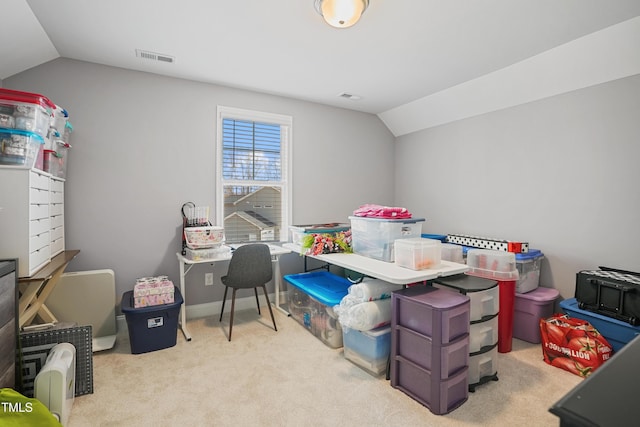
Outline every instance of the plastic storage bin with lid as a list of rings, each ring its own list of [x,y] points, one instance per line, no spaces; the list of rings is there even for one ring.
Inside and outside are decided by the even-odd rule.
[[[125,316],[128,328],[129,338],[132,354],[137,354],[150,352],[175,346],[177,339],[177,334],[178,320],[180,309],[183,299],[177,287],[174,291],[174,303],[138,308],[134,308],[134,291],[128,291],[124,293],[122,298],[121,309]]]
[[[30,169],[34,167],[41,170],[43,169],[43,150],[44,138],[39,134],[29,131],[17,129],[2,129],[0,131],[0,165],[15,166],[19,168]]]
[[[515,297],[514,312],[514,316],[513,337],[536,344],[541,342],[540,328],[539,323],[541,318],[547,318],[552,316],[554,312],[554,304],[559,295],[559,291],[551,288],[538,287],[535,289],[524,294],[516,293]]]
[[[409,238],[405,239],[399,239],[394,242],[395,259],[395,263],[399,266],[415,270],[422,270],[432,268],[439,268],[441,261],[441,241],[433,239],[423,238]]]
[[[519,278],[519,273],[516,267],[515,253],[495,250],[479,249],[469,249],[467,252],[467,264],[469,268],[466,274],[489,279],[497,280],[499,288],[499,329],[498,352],[503,353],[511,352],[512,346],[514,309],[515,303],[515,290],[516,282]]]
[[[387,219],[350,216],[353,252],[371,258],[387,262],[394,262],[395,258],[394,247],[395,241],[399,239],[413,238],[417,238],[421,237],[421,233],[422,223],[426,220],[423,218],[399,219]]]
[[[224,228],[220,226],[201,226],[197,227],[184,227],[186,246],[191,249],[198,249],[211,248],[222,244],[225,241]]]
[[[39,134],[42,137],[46,137],[48,133],[53,110],[57,107],[47,98],[38,94],[7,89],[0,88],[0,121],[12,128],[29,131]]]
[[[635,338],[640,334],[640,326],[633,326],[627,322],[586,310],[580,308],[576,298],[562,300],[559,304],[563,312],[571,317],[588,321],[599,333],[603,335],[610,344],[615,352],[621,350],[624,346]]]
[[[334,222],[332,223],[317,224],[297,225],[293,225],[289,227],[290,233],[290,240],[293,244],[302,245],[304,237],[309,234],[320,233],[325,233],[334,234],[343,231],[347,231],[351,228],[349,224]]]
[[[343,337],[342,328],[332,307],[340,304],[341,300],[347,295],[351,282],[343,277],[324,271],[311,272],[287,275],[283,277],[288,288],[289,304],[288,308],[292,318],[293,318],[324,343],[331,348],[339,348],[343,346]]]
[[[43,170],[51,175],[63,178],[65,177],[64,161],[63,157],[53,150],[45,149],[43,157]]]
[[[387,325],[379,328],[368,331],[360,331],[350,328],[344,328],[343,333],[344,357],[371,374],[375,375],[379,375],[386,372],[387,364],[389,360],[391,341],[391,327]]]
[[[465,262],[465,256],[464,251],[462,246],[454,244],[446,243],[441,244],[441,259],[444,260],[464,264]]]
[[[538,288],[539,284],[541,265],[544,255],[540,250],[530,248],[528,252],[515,254],[516,263],[516,267],[519,273],[519,278],[516,283],[516,293],[526,293]]]

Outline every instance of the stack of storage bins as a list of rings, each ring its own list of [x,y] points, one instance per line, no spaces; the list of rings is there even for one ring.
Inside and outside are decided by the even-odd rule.
[[[474,392],[476,387],[489,381],[497,381],[498,357],[498,324],[499,302],[499,290],[497,281],[463,274],[434,279],[430,284],[435,287],[454,290],[469,297],[470,301],[469,366],[469,391]]]
[[[469,249],[467,252],[467,263],[469,270],[466,274],[487,279],[498,281],[499,295],[498,336],[498,352],[503,353],[510,352],[512,347],[513,327],[513,323],[515,307],[515,292],[516,282],[519,278],[519,273],[516,266],[515,257],[515,253],[495,250],[479,249]]]
[[[532,343],[537,344],[541,342],[539,322],[541,318],[549,318],[555,311],[555,302],[559,295],[558,289],[539,287],[541,265],[545,255],[539,250],[530,248],[527,253],[516,253],[515,255],[519,278],[516,284],[516,290],[514,306],[514,316],[513,337]]]
[[[339,348],[343,346],[343,335],[341,326],[333,309],[348,294],[348,289],[351,284],[347,279],[325,271],[316,271],[305,273],[287,275],[283,277],[288,288],[289,308],[290,315],[310,332],[328,346],[332,348]]]
[[[69,115],[67,111],[42,95],[0,88],[0,164],[21,166],[28,169],[34,167],[49,173],[55,177],[66,178],[67,162],[68,151],[71,147],[69,140],[73,128],[68,119]]]
[[[0,88],[0,165],[16,166],[28,169],[35,167],[43,170],[43,148],[49,129],[52,113],[56,106],[49,99],[41,95]]]
[[[343,330],[344,357],[374,376],[387,372],[387,368],[389,360],[391,340],[391,330],[390,325],[392,314],[391,296],[393,291],[401,289],[403,287],[382,280],[370,278],[366,278],[351,285],[348,290],[348,294],[342,300],[339,306],[336,306],[334,311],[338,314],[338,318]]]
[[[51,126],[49,132],[49,141],[45,148],[44,155],[44,170],[54,176],[62,178],[66,178],[66,174],[69,150],[71,146],[69,142],[72,129],[73,129],[69,121],[69,113],[64,109],[56,104],[52,114]]]
[[[416,238],[421,237],[421,233],[422,223],[426,220],[422,218],[402,219],[386,219],[350,216],[353,252],[371,258],[387,262],[395,262],[394,243],[397,239]]]
[[[390,377],[392,387],[397,388],[424,405],[437,415],[448,413],[460,406],[468,399],[469,326],[470,312],[470,302],[467,296],[444,289],[440,289],[429,286],[413,286],[392,293],[392,314],[391,368]]]

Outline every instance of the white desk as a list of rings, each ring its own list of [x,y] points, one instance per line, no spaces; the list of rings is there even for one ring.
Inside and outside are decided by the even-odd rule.
[[[407,268],[401,267],[393,262],[387,262],[378,260],[353,253],[331,253],[333,254],[311,255],[304,255],[331,264],[358,272],[368,276],[389,282],[394,284],[403,285],[434,279],[438,277],[448,276],[465,272],[469,269],[467,265],[448,261],[441,261],[440,267],[421,270],[414,270]],[[285,244],[282,246],[293,251],[300,252],[300,247],[292,244]]]
[[[193,266],[197,264],[204,264],[230,260],[232,256],[232,252],[215,258],[194,261],[187,258],[178,252],[176,255],[178,259],[180,268],[180,291],[185,302],[183,304],[180,309],[180,317],[179,321],[180,327],[187,341],[191,341],[191,336],[186,326],[186,289],[185,280],[186,276]],[[279,307],[279,303],[280,283],[281,279],[279,261],[280,255],[287,254],[292,250],[275,245],[268,245],[270,250],[274,267],[275,299],[275,307],[288,315],[288,313]]]

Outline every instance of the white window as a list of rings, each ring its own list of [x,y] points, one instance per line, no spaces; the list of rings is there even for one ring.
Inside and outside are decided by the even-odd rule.
[[[292,202],[290,186],[291,166],[289,161],[291,148],[292,118],[287,116],[219,106],[217,116],[216,219],[216,224],[225,227],[225,238],[228,243],[236,243],[256,241],[287,241]]]

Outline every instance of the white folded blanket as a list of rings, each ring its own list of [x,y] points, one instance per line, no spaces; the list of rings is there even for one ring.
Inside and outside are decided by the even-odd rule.
[[[377,300],[358,303],[354,305],[348,304],[337,306],[334,309],[338,312],[339,320],[343,328],[350,328],[362,331],[366,331],[389,324],[391,320],[391,298]],[[349,298],[349,294],[345,298]]]
[[[354,299],[361,302],[377,300],[391,297],[392,292],[401,288],[401,285],[396,285],[377,279],[365,279],[360,283],[352,285],[348,288],[348,293],[354,297]]]

